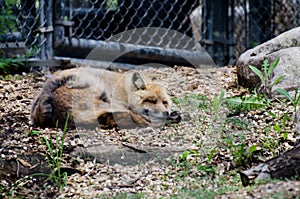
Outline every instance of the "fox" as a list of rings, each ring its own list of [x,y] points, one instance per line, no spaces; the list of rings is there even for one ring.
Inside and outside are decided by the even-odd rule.
[[[141,73],[136,71],[132,72],[122,73],[88,67],[79,67],[55,72],[45,83],[40,93],[33,102],[31,110],[30,118],[32,125],[43,127],[63,127],[67,124],[68,128],[75,128],[79,127],[88,128],[94,128],[99,127],[103,129],[118,128],[133,128],[149,126],[158,127],[165,125],[167,123],[177,123],[181,120],[179,113],[175,112],[170,113],[171,100],[165,88],[160,84],[152,79]]]

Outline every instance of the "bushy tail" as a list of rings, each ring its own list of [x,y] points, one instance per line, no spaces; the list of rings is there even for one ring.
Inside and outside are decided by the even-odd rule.
[[[42,90],[38,96],[33,103],[31,110],[31,124],[42,127],[48,127],[52,125],[53,106],[52,101],[53,103],[53,96],[52,92],[56,90],[58,88],[66,84],[66,82],[73,78],[73,76],[70,76],[59,79],[57,79],[53,77],[49,78],[46,82]]]

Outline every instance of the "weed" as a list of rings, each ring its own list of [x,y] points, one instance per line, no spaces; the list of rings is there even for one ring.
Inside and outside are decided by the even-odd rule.
[[[188,106],[192,108],[193,109],[197,107],[198,108],[201,110],[206,110],[210,108],[211,104],[207,96],[196,94],[190,94],[190,95],[180,98],[172,98],[172,102],[176,105],[180,107],[183,106]]]
[[[189,198],[198,199],[208,199],[219,198],[222,194],[227,193],[231,193],[239,189],[239,187],[234,185],[228,184],[228,180],[232,183],[237,184],[239,181],[239,176],[236,172],[232,172],[229,178],[224,176],[220,176],[219,178],[215,178],[212,180],[209,179],[206,181],[207,185],[202,187],[189,189],[185,187],[181,187],[177,189],[177,194],[172,195],[170,198],[175,199]],[[223,184],[227,183],[227,185]]]
[[[33,130],[28,132],[27,131],[26,136],[36,136],[40,135],[40,131],[36,130]]]
[[[276,149],[279,143],[278,139],[276,138],[275,140],[274,137],[271,137],[263,136],[262,139],[263,146],[272,152],[274,152]]]
[[[0,186],[0,191],[2,194],[5,189],[5,185],[1,183]],[[0,195],[0,196],[4,196],[2,195]]]
[[[188,160],[188,156],[194,153],[197,153],[194,151],[187,150],[185,151],[181,154],[181,161],[187,161]]]
[[[289,111],[285,112],[283,117],[282,120],[282,126],[285,130],[287,124],[287,120],[291,117],[288,116],[288,112]]]
[[[244,143],[235,143],[229,138],[223,138],[223,140],[227,145],[228,146],[230,151],[234,158],[233,160],[235,164],[235,166],[243,166],[248,163],[249,159],[252,155],[255,150],[256,152],[256,146],[252,145],[252,147],[251,145],[247,151],[246,146]],[[243,140],[242,137],[241,140]]]
[[[215,172],[216,171],[216,167],[212,165],[202,165],[198,164],[197,167],[200,171],[203,171],[207,173]]]
[[[208,122],[209,129],[208,131],[212,134],[210,135],[216,139],[220,139],[218,138],[223,137],[224,130],[226,126],[226,109],[224,105],[223,107],[224,99],[224,95],[225,97],[224,91],[221,91],[221,92],[219,96],[214,96],[210,115],[211,115],[209,123]]]
[[[50,171],[49,178],[52,179],[55,184],[59,189],[63,189],[65,186],[67,182],[67,173],[65,172],[61,173],[61,166],[63,150],[65,136],[67,131],[67,127],[69,116],[71,114],[68,113],[64,127],[63,132],[63,134],[59,144],[58,134],[56,134],[56,137],[55,150],[51,147],[53,147],[52,138],[48,139],[45,135],[41,137],[41,142],[43,142],[44,141],[50,154],[47,158],[49,167],[50,167]]]
[[[272,82],[270,82],[271,75],[274,70],[278,64],[280,59],[278,58],[276,58],[270,65],[268,61],[269,60],[264,60],[264,61],[261,68],[263,69],[261,70],[259,70],[259,69],[255,67],[250,65],[249,67],[260,79],[262,83],[262,93],[267,96],[270,96],[271,94],[271,90],[273,86],[281,82],[285,77],[284,75],[280,76]]]
[[[178,164],[177,164],[181,169],[180,175],[183,176],[188,176],[189,174],[190,169],[191,171],[192,165],[190,162],[190,158],[192,154],[197,155],[198,153],[196,151],[192,150],[187,150],[182,153]]]
[[[299,94],[298,89],[295,90],[294,97],[292,98],[289,93],[285,90],[281,88],[276,89],[277,92],[285,97],[292,103],[294,110],[294,124],[297,120],[297,117],[298,111],[297,107],[299,103],[300,99],[300,92]]]
[[[256,151],[256,147],[257,146],[253,145],[249,147],[249,152],[247,154],[247,159],[250,158],[254,151],[255,152]]]
[[[293,120],[288,116],[289,112],[290,111],[286,111],[283,116],[284,117],[279,116],[275,114],[272,112],[268,112],[268,113],[270,116],[278,121],[280,121],[275,124],[274,126],[273,124],[273,131],[274,129],[277,133],[277,135],[283,134],[282,135],[283,140],[287,140],[285,139],[287,138],[289,133],[284,131],[286,131],[286,130],[287,121],[289,120]],[[264,132],[269,133],[271,129],[270,126],[267,131]],[[281,120],[281,124],[280,122]],[[266,128],[265,129],[266,131]]]
[[[217,115],[219,114],[221,106],[224,100],[224,91],[221,91],[221,93],[218,99],[215,95],[213,98],[213,106],[214,114]]]
[[[266,107],[270,102],[260,95],[256,93],[254,93],[247,97],[248,96],[236,97],[238,96],[234,97],[226,98],[226,104],[230,110],[237,112],[248,111],[250,111],[254,109],[257,109]]]
[[[196,199],[211,199],[216,198],[217,195],[219,195],[219,193],[216,193],[218,192],[213,190],[199,189],[193,190],[189,190],[185,188],[181,188],[179,194],[171,196],[170,198],[173,199],[191,198]]]
[[[198,105],[199,109],[202,110],[206,110],[210,109],[211,105],[211,103],[208,98],[207,96],[197,95],[196,98],[199,102]]]
[[[216,152],[216,149],[214,148],[211,150],[210,151],[207,157],[209,163],[210,163]]]
[[[282,134],[283,141],[284,140],[286,140],[288,136],[288,132],[283,132],[284,128],[284,126],[282,130],[281,126],[277,123],[273,126],[273,128],[278,134],[278,135]]]
[[[115,194],[117,195],[111,198],[114,199],[139,199],[146,198],[145,194],[143,193],[137,193],[133,194],[127,193],[117,193],[119,194]],[[112,197],[103,196],[102,198],[101,196],[102,199],[107,198],[107,199]]]
[[[216,166],[209,164],[204,164],[203,162],[199,162],[198,163],[197,158],[200,157],[200,153],[198,151],[192,150],[185,150],[181,155],[178,161],[173,162],[173,166],[176,168],[179,168],[180,173],[179,171],[177,177],[178,181],[179,180],[183,177],[194,175],[196,176],[201,175],[202,177],[202,175],[206,176],[215,172],[216,170]]]
[[[214,111],[211,113],[212,117],[211,124],[215,124],[216,122],[220,125],[214,125],[210,126],[214,129],[210,129],[218,132],[222,132],[225,124],[225,115],[221,113],[221,108],[224,101],[224,91],[221,91],[220,95],[218,97],[216,96],[213,97],[212,111]]]
[[[249,128],[249,124],[248,120],[239,118],[237,117],[229,117],[231,118],[226,118],[226,123],[230,123],[235,127],[239,129],[246,130],[250,129]]]
[[[16,70],[17,68],[25,64],[27,58],[29,58],[32,54],[33,53],[29,51],[22,55],[21,55],[15,58],[3,58],[3,55],[1,56],[0,61],[0,74],[6,75],[11,73],[11,72]],[[4,53],[0,51],[0,54],[2,54]]]
[[[226,138],[223,139],[223,140],[227,145],[228,146],[230,151],[234,158],[234,161],[237,166],[240,166],[244,164],[243,158],[244,160],[244,154],[246,153],[245,144],[241,143],[242,144],[237,144],[233,143],[230,139]]]

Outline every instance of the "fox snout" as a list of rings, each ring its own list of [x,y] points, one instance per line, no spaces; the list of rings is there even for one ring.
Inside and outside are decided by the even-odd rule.
[[[155,118],[163,120],[167,118],[169,116],[169,112],[167,111],[163,111],[163,112],[155,110],[144,109],[142,112],[142,114],[146,116]]]

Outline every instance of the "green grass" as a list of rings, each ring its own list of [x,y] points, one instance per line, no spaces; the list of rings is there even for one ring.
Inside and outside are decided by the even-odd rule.
[[[231,172],[229,178],[226,176],[220,176],[217,178],[211,179],[202,177],[198,178],[199,181],[203,180],[203,184],[202,186],[198,188],[194,188],[178,187],[177,191],[179,192],[169,197],[170,199],[185,198],[193,198],[197,199],[208,198],[214,198],[223,194],[228,193],[232,193],[237,190],[241,188],[241,184],[239,179],[239,175],[235,172]]]
[[[226,118],[226,123],[228,124],[232,124],[232,128],[238,129],[241,130],[249,130],[249,125],[250,125],[248,120],[246,119],[235,117],[228,117],[230,118]]]
[[[42,136],[41,139],[41,143],[45,143],[47,147],[49,153],[47,157],[48,164],[50,168],[50,172],[49,177],[59,189],[63,189],[66,186],[67,182],[67,173],[65,172],[61,172],[61,165],[63,158],[62,159],[63,153],[64,141],[67,131],[67,126],[70,114],[68,112],[67,116],[63,131],[63,135],[59,141],[58,134],[56,134],[56,141],[55,145],[52,141],[52,138],[47,138],[46,136]]]
[[[145,199],[149,198],[145,195],[147,194],[141,193],[129,193],[123,192],[125,193],[118,193],[114,196],[99,195],[95,197],[97,198],[104,199]]]
[[[261,133],[257,132],[257,136],[250,140],[245,139],[248,133],[253,131],[253,124],[246,118],[248,112],[255,111],[259,114],[267,112],[274,107],[273,103],[278,103],[278,101],[273,101],[269,99],[267,95],[262,95],[255,93],[237,97],[224,98],[224,91],[219,96],[215,96],[211,101],[208,97],[201,95],[193,94],[186,97],[174,100],[174,104],[177,104],[181,108],[185,106],[196,107],[195,111],[205,111],[206,115],[211,115],[210,119],[201,119],[197,118],[198,123],[197,126],[208,126],[209,128],[202,127],[204,134],[208,135],[209,131],[212,136],[211,139],[217,138],[214,145],[202,145],[200,151],[186,151],[180,156],[179,161],[172,162],[174,167],[177,172],[176,181],[185,181],[185,177],[192,177],[200,180],[199,184],[203,184],[213,176],[218,175],[219,169],[215,159],[219,157],[220,152],[227,154],[229,153],[232,159],[231,163],[233,166],[230,172],[237,171],[237,168],[241,169],[251,167],[253,158],[258,159],[263,156],[266,158],[265,154],[274,154],[266,159],[269,159],[277,154],[275,152],[278,146],[283,144],[288,134],[283,132],[287,127],[290,113],[287,111],[283,114],[273,113],[272,123],[264,129],[260,129]],[[170,198],[214,198],[223,194],[233,192],[241,188],[241,183],[238,179],[235,183],[229,183],[225,180],[211,182],[220,186],[218,189],[208,189],[204,188],[196,189],[184,188],[177,194]],[[288,107],[290,103],[283,103],[282,105]],[[275,137],[273,136],[276,131],[279,136]],[[258,152],[256,146],[260,146]],[[296,92],[296,98],[298,101],[298,96]],[[229,174],[225,172],[224,177]],[[298,103],[296,99],[294,104]],[[271,72],[270,70],[267,75]],[[229,117],[226,116],[233,115]]]
[[[216,191],[204,189],[192,190],[187,190],[183,188],[180,192],[179,194],[175,195],[170,197],[170,199],[188,199],[212,199],[216,197],[220,193],[216,193]]]
[[[0,75],[7,76],[7,77],[12,76],[9,74],[15,73],[26,63],[28,58],[33,54],[33,50],[32,52],[30,51],[26,52],[24,55],[20,55],[16,57],[10,58],[5,58],[3,54],[3,51],[0,50]]]
[[[186,128],[186,133],[190,135],[195,135],[190,142],[198,147],[196,150],[187,150],[177,156],[172,157],[165,162],[172,167],[162,179],[157,179],[166,182],[172,181],[175,185],[165,184],[161,185],[161,190],[168,190],[171,186],[175,186],[176,192],[170,198],[214,198],[223,194],[229,193],[233,193],[238,190],[242,189],[239,175],[237,173],[239,169],[244,169],[253,166],[252,157],[259,159],[258,154],[269,159],[278,152],[277,147],[281,147],[286,140],[281,138],[286,137],[285,131],[288,127],[288,122],[290,113],[288,108],[291,104],[287,103],[283,103],[284,114],[272,111],[278,101],[270,101],[267,96],[254,93],[249,95],[226,98],[223,90],[219,95],[210,99],[208,96],[197,94],[191,94],[185,97],[177,98],[172,98],[174,104],[180,109],[188,110],[194,112],[193,125],[198,128],[195,133]],[[48,163],[51,169],[51,173],[49,177],[60,190],[66,185],[67,178],[66,173],[60,173],[61,162],[63,158],[63,145],[66,132],[67,120],[61,140],[56,134],[55,142],[52,142],[52,138],[42,136],[42,143],[47,145]],[[112,197],[116,199],[131,198],[129,199],[149,198],[145,193],[119,193]],[[256,114],[262,114],[266,112],[265,117],[271,117],[272,121],[265,126],[255,125],[251,122],[259,122],[260,118],[255,119]],[[170,139],[178,136],[176,130],[171,134],[165,136]],[[271,196],[277,199],[281,197],[280,193],[275,193]],[[39,132],[33,131],[28,134],[34,136],[38,136]],[[179,123],[174,129],[182,128]],[[100,198],[112,198],[101,195]],[[254,137],[249,138],[254,131]],[[251,190],[252,187],[244,188]],[[259,151],[256,150],[259,145]],[[182,185],[180,188],[178,184]]]
[[[181,108],[185,106],[192,107],[190,108],[195,108],[201,110],[209,110],[211,107],[211,102],[208,98],[207,96],[198,94],[191,94],[189,95],[184,97],[176,98],[172,98],[173,103],[176,105],[180,108]]]

